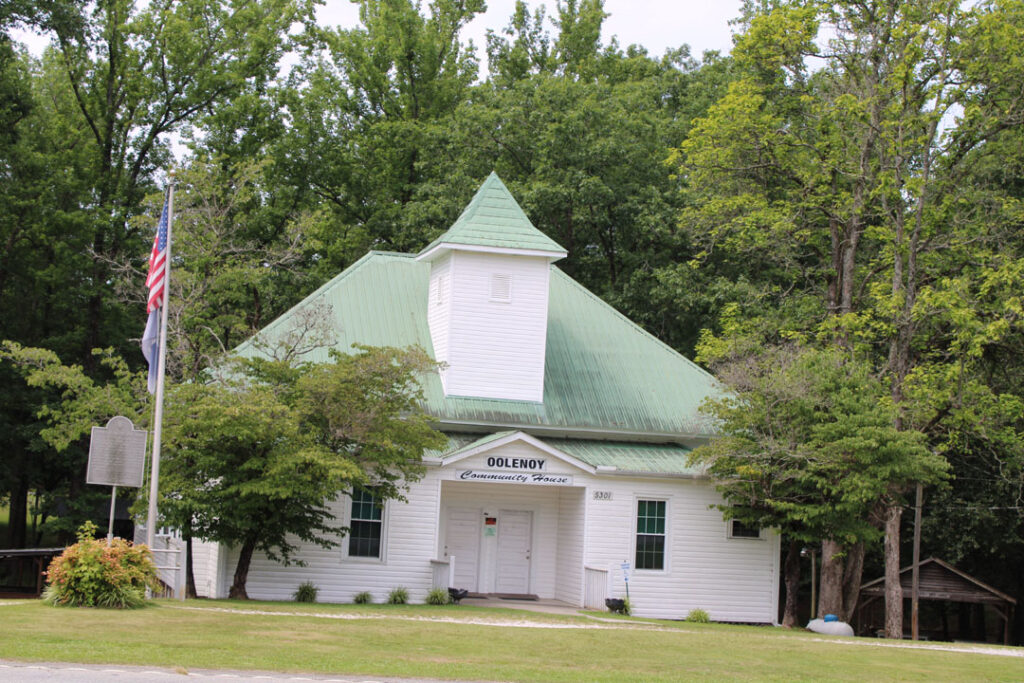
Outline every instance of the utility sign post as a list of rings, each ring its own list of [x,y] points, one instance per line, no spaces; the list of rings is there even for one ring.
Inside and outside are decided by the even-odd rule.
[[[147,438],[147,432],[143,430],[136,430],[131,420],[122,416],[117,416],[109,420],[106,427],[92,427],[86,480],[88,484],[108,485],[113,487],[111,501],[107,540],[109,545],[113,536],[113,523],[117,490],[118,486],[140,488],[143,484],[144,467]]]

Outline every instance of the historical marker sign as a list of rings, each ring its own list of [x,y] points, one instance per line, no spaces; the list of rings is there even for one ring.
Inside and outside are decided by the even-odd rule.
[[[148,432],[135,429],[130,419],[122,416],[117,416],[109,420],[106,427],[92,427],[86,483],[127,487],[141,487],[143,483],[145,452]]]

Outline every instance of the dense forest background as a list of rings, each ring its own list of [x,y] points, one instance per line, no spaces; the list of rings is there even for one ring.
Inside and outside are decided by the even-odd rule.
[[[100,384],[113,378],[99,348],[140,367],[145,265],[169,167],[177,170],[172,379],[189,379],[370,249],[416,252],[449,227],[488,172],[497,171],[537,227],[570,252],[559,267],[666,343],[710,368],[745,398],[742,416],[720,404],[717,415],[738,438],[703,456],[724,479],[736,480],[738,454],[748,468],[738,487],[724,489],[737,517],[785,529],[792,553],[823,541],[832,609],[845,613],[849,584],[882,573],[885,546],[906,564],[914,483],[925,482],[923,557],[935,555],[1020,599],[1024,597],[1024,68],[1024,4],[1009,0],[954,2],[751,0],[744,4],[731,54],[690,55],[685,45],[659,56],[601,39],[602,0],[564,0],[550,16],[521,2],[505,27],[487,34],[487,73],[459,32],[484,6],[483,0],[361,0],[359,28],[318,27],[308,1],[8,0],[0,13],[0,339],[52,351]],[[35,546],[45,534],[65,536],[104,505],[108,492],[84,485],[87,440],[55,446],[46,410],[62,402],[62,391],[26,384],[17,366],[0,363],[0,495],[10,514],[6,546]],[[10,36],[15,28],[30,28],[50,38],[44,55],[34,58]]]

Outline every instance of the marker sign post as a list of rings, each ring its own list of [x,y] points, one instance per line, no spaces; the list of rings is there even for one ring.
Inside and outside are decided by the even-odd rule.
[[[122,416],[117,416],[109,420],[106,427],[92,427],[86,480],[88,484],[109,485],[113,487],[111,501],[107,539],[109,545],[113,537],[113,523],[117,490],[118,486],[134,487],[139,488],[143,483],[145,453],[148,433],[143,430],[136,430],[130,419]]]
[[[626,599],[629,600],[629,579],[630,563],[627,561],[623,561],[620,566],[622,570],[625,584],[626,594]]]

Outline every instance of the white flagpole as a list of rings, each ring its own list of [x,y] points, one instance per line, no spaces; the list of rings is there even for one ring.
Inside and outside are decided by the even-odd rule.
[[[154,429],[150,477],[150,488],[146,528],[147,532],[147,545],[152,550],[154,546],[157,515],[157,504],[162,427],[164,383],[166,357],[168,312],[170,285],[174,184],[171,176],[167,202],[167,240],[164,270],[164,286],[162,298],[158,361],[158,373],[155,397]]]

